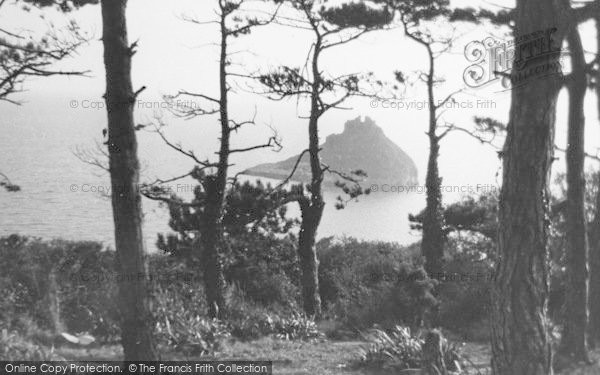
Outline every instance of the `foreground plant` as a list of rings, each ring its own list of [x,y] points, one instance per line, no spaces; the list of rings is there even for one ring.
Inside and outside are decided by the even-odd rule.
[[[367,345],[361,347],[358,353],[358,366],[363,367],[377,368],[396,371],[422,368],[425,364],[423,352],[425,341],[421,334],[413,334],[408,327],[397,326],[388,333],[381,329],[375,328],[362,335],[367,343]],[[450,371],[456,372],[460,371],[463,360],[461,353],[460,346],[447,340],[442,338],[441,350],[445,367]]]

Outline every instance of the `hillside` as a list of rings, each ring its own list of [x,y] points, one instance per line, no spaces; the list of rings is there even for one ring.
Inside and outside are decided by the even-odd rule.
[[[388,138],[372,119],[366,117],[363,122],[360,117],[345,123],[343,133],[329,135],[322,145],[321,157],[323,162],[335,170],[346,173],[359,169],[365,171],[368,176],[363,182],[374,183],[404,185],[416,184],[418,179],[418,172],[414,161],[397,145]],[[297,155],[279,162],[261,164],[244,171],[246,175],[279,179],[287,178],[298,158]],[[310,167],[307,153],[302,158],[292,180],[306,182],[310,181]],[[328,174],[325,182],[331,184],[340,178],[336,175]]]

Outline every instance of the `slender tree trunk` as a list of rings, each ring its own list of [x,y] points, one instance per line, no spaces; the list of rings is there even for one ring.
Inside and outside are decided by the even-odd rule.
[[[113,215],[115,228],[116,262],[119,278],[119,303],[121,315],[121,334],[125,360],[156,360],[158,356],[152,335],[153,323],[150,307],[150,295],[147,262],[142,232],[142,215],[141,196],[138,189],[139,181],[139,164],[137,156],[137,143],[134,126],[133,107],[136,99],[132,88],[131,75],[131,59],[133,52],[128,43],[126,19],[126,9],[127,1],[102,0],[104,59],[106,70],[106,101],[107,105],[109,138],[108,143],[110,172],[111,178]]]
[[[222,246],[222,211],[219,205],[222,200],[222,195],[217,190],[217,185],[216,180],[212,180],[204,186],[211,185],[211,188],[216,190],[207,195],[207,202],[202,234],[201,235],[201,247],[203,251],[202,257],[206,298],[208,306],[208,315],[212,318],[222,318],[226,316],[226,305],[225,294],[226,284],[223,272],[223,266],[222,255],[220,251],[220,246]]]
[[[57,281],[56,269],[52,269],[49,273],[48,278],[47,292],[45,298],[47,299],[46,303],[48,307],[48,311],[51,325],[52,325],[53,333],[59,334],[65,331],[61,316],[60,286]]]
[[[548,276],[549,253],[547,244],[548,212],[548,193],[547,189],[553,153],[556,101],[563,81],[560,74],[541,77],[533,77],[524,84],[513,88],[507,136],[503,151],[503,180],[499,208],[498,261],[492,291],[492,317],[491,322],[492,344],[492,370],[494,375],[547,375],[553,373],[551,344],[548,329],[547,305],[549,289]],[[526,59],[527,48],[517,38],[554,27],[552,50],[559,49],[565,33],[562,17],[565,13],[560,4],[560,0],[517,0],[515,16],[515,48]],[[543,63],[559,65],[559,53],[552,53],[543,58]],[[511,74],[515,76],[518,72],[516,67]]]
[[[590,290],[589,294],[590,308],[590,324],[589,335],[590,343],[596,348],[600,343],[600,188],[599,186],[596,194],[595,215],[590,230]],[[597,100],[598,117],[600,121],[600,69],[596,71],[595,82],[595,88]],[[600,54],[600,16],[597,16],[595,20],[596,25],[597,51]]]
[[[439,176],[438,159],[439,155],[439,143],[437,138],[434,134],[429,136],[430,142],[430,148],[426,181],[427,196],[426,197],[426,206],[423,219],[423,224],[422,253],[425,258],[425,269],[430,277],[439,279],[442,276],[443,268],[444,244],[445,238],[443,230],[443,217],[441,187],[441,179]]]
[[[316,240],[317,230],[323,213],[324,203],[319,204],[314,202],[311,202],[306,205],[301,206],[302,220],[299,236],[299,256],[302,273],[302,286],[304,310],[310,316],[319,317],[321,314],[321,301],[319,291],[318,269],[319,263],[316,248]]]
[[[444,361],[443,344],[444,338],[439,330],[431,330],[426,333],[422,351],[423,351],[423,360],[422,373],[425,375],[448,375],[448,370]]]
[[[316,242],[317,230],[320,224],[325,204],[322,193],[322,184],[324,173],[320,159],[320,155],[318,127],[318,122],[322,112],[319,102],[321,83],[318,61],[322,43],[321,37],[317,35],[317,41],[314,47],[312,62],[313,81],[311,99],[311,111],[308,128],[309,144],[309,157],[311,170],[310,199],[300,201],[302,218],[299,236],[299,244],[298,249],[302,275],[303,302],[305,311],[308,315],[317,317],[321,316],[321,301],[319,291],[318,268],[319,263],[316,248]]]
[[[423,256],[425,257],[425,269],[430,277],[439,279],[443,271],[444,241],[445,242],[441,187],[441,179],[439,175],[438,159],[439,157],[439,138],[436,133],[437,128],[436,111],[436,105],[434,95],[434,65],[435,61],[430,46],[427,46],[430,64],[427,83],[429,107],[429,124],[428,135],[430,147],[426,179],[426,206],[423,219],[423,234],[421,247]]]
[[[589,334],[589,340],[592,347],[597,348],[600,344],[600,187],[596,195],[594,220],[591,224],[590,233],[590,282],[589,297],[590,309]]]
[[[229,161],[230,147],[230,134],[228,110],[227,65],[227,43],[226,14],[221,15],[221,43],[220,66],[220,112],[221,134],[218,166],[215,176],[208,176],[206,185],[207,199],[205,217],[201,239],[204,267],[204,277],[209,314],[210,318],[224,318],[227,314],[225,295],[226,285],[224,276],[221,249],[223,245],[223,220]]]
[[[575,361],[589,361],[587,345],[587,334],[589,314],[588,307],[589,276],[588,261],[588,250],[585,207],[585,178],[584,163],[585,159],[584,138],[585,133],[584,100],[587,88],[586,65],[583,48],[579,32],[576,26],[569,32],[568,41],[572,65],[572,79],[568,82],[569,100],[568,145],[566,156],[567,162],[567,182],[568,186],[567,197],[567,266],[566,270],[567,280],[563,332],[558,354]]]

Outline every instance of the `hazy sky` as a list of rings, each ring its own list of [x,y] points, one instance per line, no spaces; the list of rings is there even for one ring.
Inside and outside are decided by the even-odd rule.
[[[216,25],[195,25],[182,21],[182,15],[194,16],[202,20],[214,19],[214,0],[130,0],[128,12],[130,41],[139,40],[139,48],[134,60],[133,75],[135,87],[148,86],[140,98],[147,105],[160,101],[161,96],[181,89],[215,95],[217,87],[217,48],[211,44],[217,37]],[[18,122],[18,117],[9,117],[13,113],[51,107],[57,118],[76,117],[90,127],[89,144],[100,137],[104,113],[101,109],[86,108],[102,102],[101,97],[104,91],[100,6],[90,6],[69,15],[94,37],[90,44],[81,49],[76,57],[59,66],[90,70],[90,78],[59,77],[26,81],[27,92],[15,97],[24,101],[23,107],[16,109],[0,103],[0,110],[10,115],[0,118],[0,127]],[[426,68],[425,52],[422,47],[404,38],[400,29],[370,33],[352,44],[327,52],[323,68],[333,74],[371,71],[384,80],[392,80],[394,70],[409,73]],[[297,117],[306,114],[304,105],[294,102],[271,102],[243,91],[246,83],[240,82],[240,92],[232,98],[233,112],[240,121],[257,112],[258,126],[241,133],[234,138],[234,143],[246,145],[261,142],[270,134],[266,124],[277,127],[285,147],[278,155],[266,150],[239,157],[236,168],[245,168],[259,162],[276,161],[297,153],[306,147],[306,121]],[[423,179],[428,149],[425,131],[428,111],[413,108],[425,99],[423,88],[418,85],[409,89],[400,109],[382,108],[381,102],[375,107],[368,99],[352,100],[352,110],[330,112],[321,121],[321,138],[341,131],[345,121],[360,115],[370,116],[382,127],[387,135],[415,159]],[[310,46],[310,34],[278,25],[259,28],[251,34],[236,40],[232,49],[240,52],[234,56],[235,68],[243,72],[285,64],[295,66],[302,65]],[[448,136],[442,145],[441,171],[447,183],[488,183],[493,182],[499,165],[495,152],[464,135],[458,134]],[[449,121],[468,126],[474,114],[506,120],[510,103],[510,93],[497,91],[502,87],[495,83],[488,88],[472,90],[458,96],[457,100],[470,108],[449,110],[445,118]],[[464,86],[462,79],[463,71],[469,64],[463,55],[464,45],[473,40],[480,40],[491,32],[498,36],[504,35],[501,31],[487,26],[466,25],[459,28],[458,33],[462,35],[452,52],[437,62],[439,74],[447,82],[437,89],[439,98]],[[213,153],[217,134],[216,117],[185,121],[170,119],[167,112],[166,118],[170,124],[168,134],[199,154],[208,156]],[[33,12],[26,13],[19,9],[3,9],[0,22],[15,29],[26,28],[37,30],[43,25]],[[588,150],[594,154],[600,140],[594,94],[590,93],[586,100]],[[155,154],[168,152],[152,134],[140,134],[142,159],[148,155],[151,164],[156,164]],[[557,130],[557,144],[565,145],[566,93],[561,93]],[[593,24],[582,27],[586,51],[593,51],[595,34]],[[187,166],[172,165],[151,165],[157,173],[186,171]],[[152,117],[154,110],[141,107],[136,114],[141,122]],[[45,17],[60,27],[65,17],[48,11]],[[472,1],[454,4],[475,6]],[[513,2],[496,2],[510,7]],[[555,168],[564,169],[560,160]],[[170,154],[165,160],[174,160]]]

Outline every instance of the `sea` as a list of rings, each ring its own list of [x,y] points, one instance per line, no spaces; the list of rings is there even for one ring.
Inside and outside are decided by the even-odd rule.
[[[18,106],[3,104],[0,108],[3,114],[0,124],[0,171],[21,187],[21,191],[14,193],[0,191],[0,236],[19,234],[49,239],[85,240],[102,242],[108,247],[114,247],[114,230],[110,199],[110,181],[107,172],[90,162],[94,160],[102,162],[106,159],[96,148],[103,143],[102,132],[106,122],[104,110],[68,108],[73,105],[65,98],[55,99],[50,98]],[[425,205],[424,189],[408,189],[407,187],[381,184],[373,187],[373,192],[347,204],[344,210],[335,209],[335,201],[340,192],[334,188],[325,191],[326,208],[318,234],[319,238],[332,236],[349,237],[365,240],[394,242],[405,245],[418,241],[420,233],[410,230],[408,216],[419,212]],[[153,131],[139,131],[138,136],[143,181],[152,181],[157,178],[165,179],[186,173],[192,165],[188,159],[167,148]],[[157,202],[143,199],[144,221],[143,231],[148,249],[156,251],[157,234],[170,232],[168,209]],[[290,149],[282,153],[264,152],[240,157],[232,168],[234,173],[260,163],[278,161],[295,154],[302,149],[303,132],[291,132],[285,145]],[[181,140],[185,147],[201,150],[215,150],[216,132],[203,131],[201,127],[184,124],[182,128],[169,134],[174,140]],[[171,188],[189,197],[193,188],[190,181],[171,182]],[[451,202],[466,194],[467,185],[462,184],[454,191],[445,192],[444,199]],[[468,184],[471,190],[494,189],[494,180],[475,180],[479,183]],[[424,177],[425,149],[417,160],[420,181]],[[299,215],[299,209],[292,204],[289,211],[290,215]],[[241,135],[243,142],[253,137]],[[241,175],[241,180],[257,178]],[[203,154],[199,151],[199,156],[212,155],[207,151]],[[206,124],[207,128],[217,128],[213,125]]]

